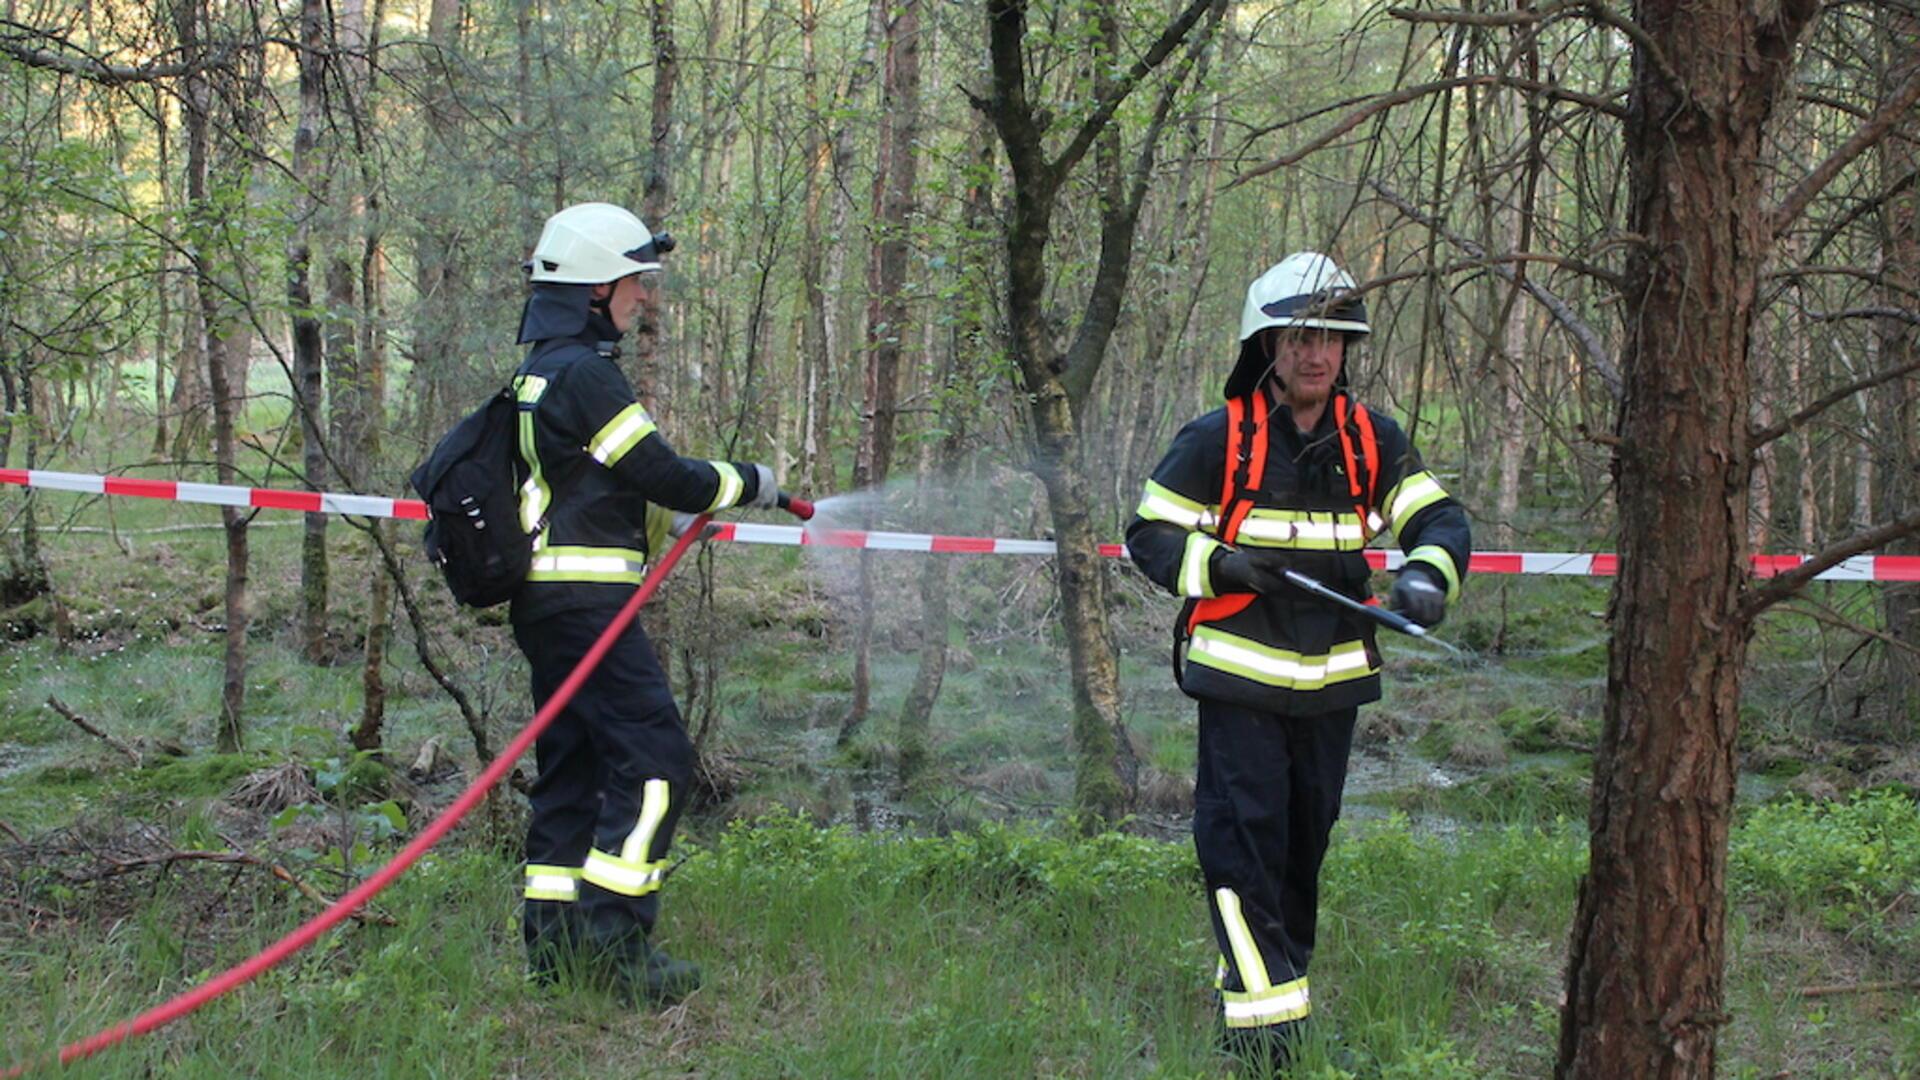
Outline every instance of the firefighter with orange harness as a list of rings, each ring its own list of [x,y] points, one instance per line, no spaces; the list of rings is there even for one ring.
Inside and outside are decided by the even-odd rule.
[[[1312,1008],[1307,973],[1315,942],[1319,873],[1341,800],[1358,707],[1381,697],[1381,662],[1371,621],[1293,587],[1281,575],[1294,569],[1358,600],[1368,600],[1370,570],[1361,551],[1376,532],[1388,529],[1407,555],[1390,596],[1391,607],[1421,626],[1437,625],[1460,588],[1471,548],[1467,515],[1424,466],[1401,427],[1349,397],[1345,369],[1347,345],[1370,330],[1351,278],[1324,255],[1301,251],[1273,266],[1249,286],[1241,324],[1239,358],[1225,386],[1226,407],[1187,423],[1155,470],[1127,532],[1128,552],[1147,577],[1188,601],[1176,631],[1176,679],[1198,703],[1198,759],[1193,830],[1221,958],[1218,977],[1229,1052],[1278,1071],[1294,1056]]]

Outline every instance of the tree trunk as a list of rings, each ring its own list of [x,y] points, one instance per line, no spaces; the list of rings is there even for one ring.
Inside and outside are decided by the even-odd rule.
[[[941,405],[942,434],[937,447],[923,447],[921,478],[923,506],[944,508],[938,486],[955,482],[965,461],[970,429],[979,405],[973,389],[985,347],[985,298],[975,294],[968,283],[976,260],[973,238],[982,235],[992,217],[991,186],[994,158],[991,128],[981,119],[970,132],[968,157],[973,167],[963,204],[963,238],[952,273],[961,284],[956,291],[960,310],[944,351],[946,361],[931,380]],[[898,786],[903,795],[919,783],[927,767],[932,713],[941,691],[948,660],[950,560],[937,557],[925,560],[920,581],[922,623],[920,664],[900,715],[898,751]],[[930,510],[935,529],[944,524],[939,508]]]
[[[24,428],[22,442],[23,454],[22,469],[36,469],[39,425],[35,414],[32,367],[24,350],[9,357],[4,331],[0,328],[0,388],[5,398],[5,416],[0,418],[0,466],[8,461],[16,425]],[[45,594],[51,590],[50,575],[38,544],[37,493],[33,488],[21,488],[20,545],[15,549],[10,538],[6,539],[7,566],[0,582],[0,607],[12,606]]]
[[[830,194],[832,202],[826,242],[827,267],[824,280],[829,284],[820,308],[822,343],[830,369],[840,359],[842,338],[839,285],[845,280],[846,259],[851,246],[848,242],[854,185],[851,176],[855,152],[855,129],[851,119],[863,106],[865,91],[878,70],[879,49],[885,33],[890,0],[869,0],[862,52],[850,69],[836,103],[843,115],[832,138]],[[822,441],[830,434],[833,376],[825,375],[828,384],[819,418]]]
[[[182,328],[174,378],[169,397],[169,410],[174,420],[170,457],[181,461],[200,458],[209,408],[205,355],[206,333],[202,311],[197,299],[197,293],[183,288],[183,292],[190,292],[181,309]],[[195,271],[195,290],[198,283],[196,267],[191,262],[187,268]]]
[[[678,55],[673,33],[673,0],[652,0],[648,12],[654,59],[650,114],[648,164],[640,202],[640,215],[653,231],[660,232],[672,197],[672,162],[675,146],[674,105],[678,80]],[[662,424],[668,423],[670,411],[664,397],[665,382],[659,378],[660,351],[661,291],[655,290],[645,293],[639,319],[627,339],[631,356],[629,368],[637,396]]]
[[[164,243],[171,236],[165,225],[160,223],[163,245],[155,293],[156,307],[154,370],[155,432],[149,455],[157,460],[165,455],[168,445],[168,425],[167,360],[173,349],[171,300],[173,287],[173,253]],[[153,113],[156,119],[157,178],[164,221],[173,208],[170,193],[171,162],[170,155],[169,101],[156,86],[154,90]]]
[[[898,723],[898,790],[903,795],[913,789],[926,770],[932,714],[942,688],[948,661],[950,558],[936,555],[922,560],[919,584],[921,608],[920,657],[914,680],[902,706]],[[967,395],[950,390],[942,395],[942,436],[936,445],[931,439],[921,444],[917,471],[920,500],[931,528],[944,532],[946,502],[940,498],[940,481],[957,471],[963,455],[967,424],[972,405]],[[936,386],[966,385],[969,378],[961,373],[967,363],[959,354],[975,347],[974,334],[964,334],[944,350],[945,361],[929,377]],[[929,340],[928,367],[934,353]]]
[[[1778,442],[1759,448],[1754,457],[1750,492],[1749,529],[1749,549],[1762,553],[1772,546],[1772,522],[1774,510],[1774,476],[1780,459]],[[1753,423],[1756,428],[1764,428],[1773,422],[1773,393],[1769,393],[1769,382],[1779,381],[1769,377],[1781,367],[1776,356],[1777,344],[1772,313],[1762,312],[1755,317],[1751,345],[1756,382]]]
[[[417,298],[411,356],[421,387],[416,406],[421,429],[438,431],[461,404],[452,400],[460,364],[458,321],[465,307],[468,286],[460,266],[458,245],[462,227],[455,210],[445,203],[436,201],[414,209],[420,219],[414,253]],[[435,71],[429,76],[422,106],[429,138],[421,168],[435,167],[442,159],[461,160],[466,152],[464,128],[458,113],[460,88],[455,79],[456,61],[461,49],[460,35],[463,0],[431,0],[428,34]]]
[[[384,664],[391,632],[392,595],[393,591],[391,576],[378,568],[379,555],[374,538],[369,537],[374,565],[369,600],[363,672],[363,703],[362,714],[351,735],[351,742],[356,750],[370,751],[382,748],[384,715],[387,694],[384,679]],[[383,533],[390,547],[393,542],[394,522],[375,521],[371,527]]]
[[[1678,89],[1645,44],[1636,49],[1626,141],[1632,203],[1628,228],[1647,239],[1627,259],[1624,388],[1615,465],[1621,540],[1604,727],[1594,769],[1590,869],[1582,881],[1571,941],[1557,1077],[1710,1078],[1715,1068],[1718,1030],[1724,1022],[1725,872],[1733,793],[1740,682],[1751,626],[1742,604],[1747,584],[1750,396],[1748,354],[1758,281],[1775,232],[1759,169],[1763,126],[1787,83],[1795,44],[1817,10],[1810,0],[1757,9],[1751,0],[1641,0],[1634,17],[1687,90]]]
[[[799,484],[804,495],[812,498],[833,488],[833,467],[829,441],[831,359],[826,336],[827,295],[824,288],[822,206],[829,185],[827,177],[832,151],[819,100],[816,43],[818,23],[818,0],[800,0],[803,99],[812,141],[807,157],[803,185],[803,238],[799,257],[801,318],[800,333],[804,410],[800,443]]]
[[[302,455],[306,486],[313,490],[327,491],[327,467],[323,415],[322,330],[311,288],[312,240],[314,221],[321,207],[314,188],[319,181],[315,158],[325,104],[323,45],[327,39],[324,0],[303,0],[300,8],[298,67],[299,107],[292,154],[293,220],[287,244],[287,292],[291,318],[296,402],[303,438]],[[327,545],[328,513],[305,513],[301,565],[301,639],[303,652],[308,663],[323,663],[327,650],[328,570]]]
[[[905,288],[919,121],[919,0],[900,0],[890,11],[872,197],[873,240],[868,261],[868,301],[862,435],[854,467],[853,487],[862,490],[883,486],[889,477],[895,440],[901,343],[908,332],[908,308]],[[844,747],[870,713],[873,611],[872,552],[862,549],[859,558],[859,623],[856,638],[852,702],[836,741]]]
[[[1090,486],[1078,466],[1080,443],[1077,409],[1088,399],[1120,313],[1138,221],[1158,139],[1176,91],[1198,57],[1189,35],[1203,13],[1211,16],[1203,47],[1225,11],[1225,0],[1199,0],[1182,10],[1119,81],[1119,17],[1111,4],[1095,5],[1085,12],[1101,50],[1086,58],[1095,98],[1106,106],[1089,117],[1060,154],[1049,158],[1037,102],[1029,96],[1026,5],[1022,0],[991,0],[986,8],[992,87],[990,99],[982,103],[1002,142],[1013,177],[1012,204],[1005,212],[1006,295],[1009,349],[1028,408],[1034,469],[1046,492],[1056,543],[1056,572],[1073,689],[1072,731],[1076,754],[1075,806],[1084,826],[1117,821],[1131,801],[1139,767],[1123,725],[1116,651],[1107,620],[1105,559],[1097,552],[1101,534],[1089,497]],[[1098,265],[1072,344],[1062,355],[1048,334],[1044,304],[1049,292],[1046,255],[1053,213],[1063,184],[1085,154],[1100,144],[1101,232]],[[1181,45],[1188,44],[1181,75],[1167,77],[1126,190],[1120,185],[1118,105]]]
[[[209,129],[212,89],[205,74],[197,71],[184,79],[184,107],[188,149],[186,195],[195,230],[189,245],[198,299],[200,343],[199,354],[205,359],[214,415],[215,456],[219,484],[236,484],[233,373],[245,371],[244,357],[229,357],[237,336],[220,310],[221,292],[214,278],[214,255],[205,239],[219,231],[209,199]],[[226,536],[225,641],[221,705],[215,747],[222,753],[238,752],[243,746],[248,608],[248,517],[235,507],[221,507]],[[202,55],[207,15],[206,0],[182,0],[175,12],[182,53],[191,59]]]
[[[1878,391],[1879,446],[1885,465],[1879,472],[1883,518],[1898,520],[1920,507],[1920,375],[1909,374]],[[1886,646],[1888,689],[1886,700],[1892,732],[1911,738],[1920,731],[1920,583],[1887,583],[1882,592],[1887,633],[1905,648]],[[1920,294],[1920,184],[1909,183],[1903,192],[1887,202],[1881,210],[1882,302],[1884,307],[1913,309]],[[1920,117],[1910,108],[1878,148],[1880,182],[1887,186],[1920,170]],[[1897,71],[1914,63],[1914,42],[1920,42],[1920,15],[1911,7],[1888,5],[1877,16],[1887,21],[1881,44],[1888,89],[1897,81]],[[1920,359],[1920,328],[1898,318],[1881,318],[1876,326],[1881,369],[1909,365]],[[1920,556],[1920,534],[1891,543],[1889,553]]]
[[[1497,358],[1495,386],[1499,404],[1499,440],[1495,544],[1511,549],[1517,545],[1522,466],[1529,440],[1525,404],[1521,393],[1522,375],[1529,363],[1528,330],[1530,308],[1521,302],[1527,266],[1521,263],[1515,267],[1515,279],[1505,293],[1501,345]],[[1527,170],[1509,212],[1503,216],[1508,251],[1527,251],[1531,242],[1538,154],[1529,152]],[[1530,150],[1538,145],[1531,133],[1535,129],[1521,93],[1504,90],[1496,92],[1507,104],[1510,130],[1531,132],[1527,142]]]

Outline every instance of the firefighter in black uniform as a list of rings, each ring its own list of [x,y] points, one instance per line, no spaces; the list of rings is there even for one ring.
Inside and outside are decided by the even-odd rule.
[[[519,500],[522,525],[536,534],[529,577],[512,601],[510,616],[516,640],[529,661],[536,705],[550,698],[638,585],[662,532],[647,525],[666,516],[648,505],[694,514],[737,506],[773,507],[778,494],[772,472],[763,465],[682,458],[669,447],[616,364],[618,340],[635,322],[671,241],[619,206],[590,202],[570,207],[549,218],[527,267],[531,286],[518,338],[533,345],[512,383],[519,407],[519,449],[525,473]],[[650,942],[667,851],[692,778],[693,752],[661,667],[638,621],[622,635],[578,694],[538,740],[526,856],[523,921],[531,972],[545,982],[575,960],[630,1001],[676,1000],[701,984],[697,965],[672,958]]]
[[[1339,809],[1358,706],[1380,698],[1380,659],[1371,622],[1289,586],[1279,574],[1290,567],[1365,601],[1370,571],[1361,550],[1379,528],[1389,529],[1407,556],[1390,595],[1392,606],[1423,626],[1437,624],[1460,586],[1471,548],[1468,522],[1394,422],[1355,403],[1346,393],[1345,345],[1370,329],[1351,279],[1324,255],[1304,251],[1287,257],[1250,285],[1241,323],[1239,358],[1224,390],[1229,404],[1186,425],[1155,470],[1127,533],[1129,553],[1150,579],[1189,600],[1177,632],[1180,686],[1198,701],[1198,758],[1193,829],[1220,956],[1218,979],[1229,1052],[1278,1071],[1290,1060],[1311,1010],[1307,973],[1316,935],[1318,874]]]

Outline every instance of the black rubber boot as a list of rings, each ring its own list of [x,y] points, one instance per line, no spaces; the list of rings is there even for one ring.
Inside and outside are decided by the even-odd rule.
[[[609,989],[624,1002],[630,1005],[672,1004],[688,996],[702,985],[702,972],[697,964],[675,958],[653,945],[636,929],[621,937],[597,948],[594,957],[596,971],[606,978]]]
[[[1302,1021],[1294,1021],[1273,1025],[1243,1028],[1225,1028],[1221,1040],[1222,1051],[1240,1065],[1239,1075],[1254,1080],[1276,1080],[1285,1076],[1297,1053],[1304,1034]]]
[[[701,968],[693,962],[674,958],[664,950],[648,944],[646,948],[643,983],[644,998],[649,1002],[670,1004],[679,1001],[700,988],[704,982]]]
[[[579,952],[583,937],[575,903],[546,900],[527,900],[523,906],[523,935],[526,947],[529,978],[538,985],[549,986],[559,981],[563,975],[577,968]]]

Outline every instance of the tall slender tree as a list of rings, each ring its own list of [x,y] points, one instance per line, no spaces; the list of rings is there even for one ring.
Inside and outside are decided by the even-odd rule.
[[[299,100],[290,173],[294,189],[286,252],[287,298],[292,328],[295,405],[302,433],[302,465],[309,488],[326,491],[328,475],[323,392],[322,322],[311,286],[314,224],[321,211],[317,146],[325,111],[325,61],[329,16],[323,0],[302,0],[298,20],[297,63]],[[327,512],[305,513],[301,565],[301,642],[307,661],[318,664],[326,658],[328,597]]]
[[[920,6],[917,0],[901,0],[888,10],[875,170],[872,191],[872,242],[868,262],[864,394],[860,441],[854,462],[854,487],[861,490],[883,486],[889,478],[895,445],[902,341],[911,333],[906,288],[919,126]],[[863,550],[858,558],[859,608],[852,701],[837,740],[844,746],[867,718],[871,697],[871,659],[874,612],[872,552]]]
[[[991,0],[987,6],[991,90],[975,103],[993,122],[1013,177],[1005,236],[1008,344],[1034,441],[1032,466],[1045,488],[1058,550],[1055,563],[1075,701],[1071,727],[1077,752],[1075,805],[1088,823],[1117,820],[1131,802],[1138,767],[1122,718],[1117,660],[1107,615],[1107,568],[1097,550],[1101,532],[1079,457],[1083,406],[1107,352],[1132,264],[1132,244],[1162,129],[1193,63],[1224,12],[1225,0],[1193,0],[1176,13],[1131,64],[1121,66],[1119,5],[1103,2],[1083,5],[1087,41],[1095,44],[1084,65],[1091,105],[1057,152],[1049,148],[1047,106],[1029,81],[1029,71],[1043,70],[1030,53],[1027,1]],[[1063,352],[1055,345],[1044,306],[1050,293],[1049,250],[1055,213],[1068,178],[1097,143],[1105,159],[1099,182],[1102,207],[1099,258],[1071,344]],[[1162,93],[1140,138],[1133,166],[1122,176],[1118,111],[1124,101],[1185,45],[1180,70],[1163,80]],[[1204,15],[1207,29],[1192,41]]]

